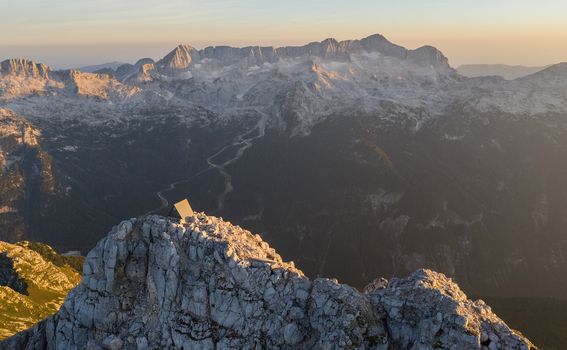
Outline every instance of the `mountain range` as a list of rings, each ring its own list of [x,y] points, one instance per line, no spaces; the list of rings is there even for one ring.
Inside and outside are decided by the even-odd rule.
[[[148,59],[92,73],[75,70],[58,71],[26,59],[9,59],[0,63],[0,239],[10,242],[29,240],[45,242],[60,250],[89,250],[116,221],[143,213],[167,214],[171,203],[188,196],[195,207],[258,232],[287,259],[294,260],[309,277],[328,276],[361,288],[377,276],[406,275],[419,268],[430,268],[454,278],[465,291],[477,295],[563,298],[567,293],[567,183],[567,122],[567,64],[559,64],[515,80],[493,77],[468,78],[458,73],[439,50],[428,46],[409,51],[378,34],[364,39],[338,42],[334,38],[297,47],[211,47],[200,50],[182,44],[158,61]]]
[[[125,64],[127,64],[125,62],[113,61],[114,62],[109,62],[101,64],[92,65],[80,67],[75,70],[91,73],[98,71],[102,71],[106,69],[112,71]]]
[[[499,76],[509,80],[511,80],[527,76],[543,70],[550,66],[538,66],[532,67],[516,65],[494,64],[469,64],[467,65],[462,65],[456,68],[459,73],[464,76],[474,78],[474,77]]]

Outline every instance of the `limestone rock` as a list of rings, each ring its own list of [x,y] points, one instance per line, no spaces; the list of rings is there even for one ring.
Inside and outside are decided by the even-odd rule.
[[[376,34],[360,40],[351,40],[341,41],[331,38],[318,42],[313,42],[302,46],[268,47],[255,46],[240,48],[225,46],[208,47],[202,50],[198,50],[188,45],[179,45],[156,64],[159,71],[166,75],[174,76],[179,73],[187,70],[193,65],[212,60],[224,65],[239,63],[254,66],[260,66],[267,63],[273,63],[283,59],[303,57],[315,57],[331,59],[347,62],[351,60],[351,55],[359,53],[377,53],[403,60],[408,60],[422,66],[431,66],[449,69],[448,59],[437,49],[427,46],[414,50],[409,50],[390,42],[382,35]]]
[[[103,343],[104,348],[108,350],[118,350],[122,348],[123,342],[120,338],[113,335],[111,335],[104,340]]]
[[[69,294],[63,306],[57,314],[0,344],[1,349],[82,349],[86,348],[121,349],[443,349],[536,349],[527,339],[512,330],[481,301],[471,302],[457,285],[443,275],[427,270],[419,270],[406,279],[380,280],[365,293],[331,279],[309,279],[291,263],[287,263],[257,235],[213,217],[198,213],[191,221],[182,225],[175,219],[151,216],[123,221],[86,256],[82,283]]]
[[[32,77],[36,78],[47,79],[50,72],[50,68],[45,65],[40,63],[36,63],[30,60],[24,59],[8,59],[0,62],[0,75],[20,75]]]

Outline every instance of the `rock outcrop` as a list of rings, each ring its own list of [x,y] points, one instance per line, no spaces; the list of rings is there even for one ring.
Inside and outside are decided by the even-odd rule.
[[[9,288],[23,295],[28,295],[28,287],[26,282],[22,279],[14,268],[14,264],[12,258],[8,256],[7,251],[0,251],[0,286],[4,286]]]
[[[105,74],[87,73],[76,70],[68,70],[64,71],[58,71],[57,76],[65,85],[66,90],[72,94],[76,94],[80,96],[94,97],[102,100],[115,99],[122,100],[139,92],[138,88],[127,85],[121,83],[112,76]]]
[[[8,59],[0,62],[0,75],[14,75],[27,77],[31,77],[41,79],[49,79],[50,68],[45,65],[40,63],[36,63],[30,60],[24,59]]]
[[[68,292],[80,282],[81,276],[76,267],[82,262],[82,257],[65,257],[58,254],[48,246],[40,243],[20,242],[16,244],[0,242],[0,340],[33,326],[37,322],[55,313],[63,303]]]
[[[157,63],[158,67],[162,69],[166,73],[170,73],[174,74],[178,71],[188,68],[192,61],[192,56],[198,55],[198,51],[192,47],[187,45],[179,45],[162,59]]]
[[[81,284],[69,294],[63,306],[57,314],[0,344],[4,349],[315,349],[534,349],[533,345],[525,338],[512,330],[481,301],[471,302],[454,282],[443,275],[427,270],[419,270],[406,279],[378,280],[363,293],[334,280],[321,278],[310,280],[290,262],[286,262],[257,235],[213,217],[197,214],[182,225],[173,219],[151,216],[123,221],[86,256]]]

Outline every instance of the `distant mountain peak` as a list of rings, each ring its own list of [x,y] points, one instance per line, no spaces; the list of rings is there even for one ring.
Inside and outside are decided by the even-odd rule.
[[[466,64],[458,67],[457,68],[458,73],[462,75],[470,78],[494,76],[498,76],[508,80],[512,80],[528,76],[543,70],[551,66],[525,66],[517,65],[495,64]]]
[[[448,66],[448,58],[438,49],[432,46],[426,45],[412,51],[413,53],[412,59],[418,63],[423,63],[428,64],[434,66]]]
[[[529,75],[522,77],[517,80],[523,81],[538,82],[550,86],[554,86],[561,85],[562,87],[566,86],[567,72],[567,62],[561,62],[544,68]]]
[[[135,66],[141,66],[147,64],[153,64],[156,62],[151,58],[141,58],[143,59],[139,59],[135,64]]]
[[[540,70],[541,73],[546,72],[560,72],[564,73],[567,72],[567,62],[562,62],[549,66],[541,71]]]
[[[182,70],[188,68],[191,63],[193,59],[192,55],[193,55],[198,51],[189,45],[179,45],[159,61],[157,63],[158,67],[164,70],[173,71]]]
[[[335,46],[339,44],[339,41],[337,39],[333,38],[327,38],[321,42],[321,44],[326,45],[335,45]]]
[[[101,64],[85,66],[76,69],[83,72],[93,73],[95,73],[98,71],[114,71],[119,67],[125,64],[124,62],[116,61],[112,61],[114,62],[109,62]]]
[[[16,58],[17,59],[9,59],[5,60],[0,63],[0,73],[3,75],[16,75],[28,77],[40,78],[47,79],[50,71],[49,67],[43,64],[34,62],[32,60]]]

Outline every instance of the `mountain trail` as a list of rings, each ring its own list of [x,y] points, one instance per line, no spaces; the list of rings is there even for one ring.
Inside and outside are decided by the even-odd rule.
[[[265,136],[265,131],[268,115],[257,108],[253,110],[260,115],[260,118],[254,126],[236,137],[233,142],[224,146],[218,151],[207,158],[208,167],[188,177],[169,184],[166,188],[156,192],[156,196],[160,199],[161,205],[157,208],[148,212],[146,215],[156,213],[169,207],[170,203],[165,194],[172,191],[180,184],[186,183],[211,170],[216,169],[224,179],[224,191],[217,196],[217,208],[212,212],[217,212],[223,209],[226,198],[234,189],[232,182],[232,175],[226,171],[226,167],[237,162],[244,154],[246,150],[252,147],[255,140]],[[239,147],[233,157],[223,162],[215,162],[214,159],[220,156],[226,151],[233,147]],[[255,136],[246,137],[253,132],[256,132]]]

